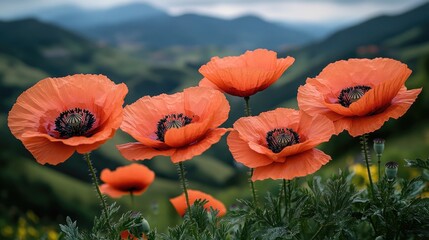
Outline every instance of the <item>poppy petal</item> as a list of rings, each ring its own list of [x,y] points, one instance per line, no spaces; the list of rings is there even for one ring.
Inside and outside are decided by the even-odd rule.
[[[221,217],[225,215],[226,213],[226,209],[223,203],[216,199],[212,196],[208,194],[196,190],[188,189],[187,194],[188,192],[188,199],[191,206],[196,200],[204,200],[208,201],[204,206],[205,209],[208,210],[212,208],[219,211],[217,216]],[[171,198],[170,201],[180,216],[184,216],[186,212],[187,208],[186,198],[184,194],[181,194],[181,195],[174,198]]]
[[[199,70],[201,74],[224,92],[233,95],[243,97],[251,96],[257,92],[263,90],[273,84],[294,61],[293,57],[288,57],[284,59],[277,59],[277,53],[264,49],[257,49],[253,51],[247,51],[243,54],[239,56],[225,57],[224,58],[214,57],[206,64],[202,66]],[[208,85],[204,79],[202,85]]]
[[[192,112],[192,114],[197,115],[199,119],[205,120],[209,120],[209,128],[215,128],[219,126],[227,120],[229,114],[230,108],[229,103],[226,98],[224,94],[218,91],[209,88],[201,87],[192,87],[184,90],[184,102],[185,108]]]
[[[144,145],[138,142],[134,142],[136,143],[129,143],[118,145],[117,146],[118,149],[123,157],[129,160],[141,160],[150,159],[154,157],[159,155],[164,156],[171,156],[175,151],[175,149],[164,149],[166,150],[159,149],[155,149]]]
[[[102,184],[101,183],[100,188],[101,193],[109,196],[113,198],[119,198],[125,195],[129,195],[131,193],[124,191],[123,191],[116,189],[111,186],[107,184]]]
[[[316,78],[325,80],[324,83],[330,91],[339,93],[343,89],[351,86],[364,85],[369,85],[373,87],[387,80],[389,80],[398,76],[404,76],[403,83],[405,82],[411,72],[405,64],[395,60],[387,58],[377,58],[373,59],[357,59],[341,60],[327,65]]]
[[[397,119],[407,112],[416,99],[420,93],[422,89],[404,90],[400,91],[396,97],[392,100],[392,104],[386,109],[382,113],[374,115],[351,119],[351,124],[349,124],[347,129],[350,135],[354,137],[362,135],[362,134],[372,132],[378,129],[387,121],[391,118]]]
[[[253,172],[252,181],[263,180],[268,178],[275,179],[285,179],[289,180],[294,178],[308,175],[314,173],[330,160],[332,160],[330,156],[317,149],[313,149],[306,151],[299,154],[287,157],[285,162],[281,163],[275,162],[271,164],[266,166],[256,167]]]
[[[174,163],[178,163],[183,161],[188,160],[196,156],[200,155],[208,149],[214,144],[218,142],[223,135],[228,131],[228,129],[220,128],[212,130],[211,130],[199,141],[191,145],[187,146],[183,148],[178,148],[171,156],[171,161]]]
[[[204,79],[200,80],[199,85],[201,87],[206,87],[214,89],[219,91],[221,92],[225,92],[215,84],[206,78],[202,78]]]
[[[65,161],[72,156],[76,148],[69,146],[65,145],[61,142],[51,142],[46,138],[42,136],[29,137],[24,135],[21,139],[24,145],[31,153],[35,158],[38,163],[43,164],[50,163],[48,164],[56,165]]]
[[[256,152],[251,149],[248,145],[248,143],[240,138],[238,131],[234,131],[229,134],[227,138],[227,142],[229,149],[233,156],[236,161],[241,163],[250,168],[253,168],[267,165],[272,163],[274,161],[270,157]]]
[[[308,114],[313,116],[319,114],[325,115],[327,117],[332,120],[336,120],[343,117],[343,116],[337,113],[326,107],[325,100],[323,96],[315,86],[307,80],[307,84],[298,88],[298,94],[297,99],[299,108],[304,111]]]

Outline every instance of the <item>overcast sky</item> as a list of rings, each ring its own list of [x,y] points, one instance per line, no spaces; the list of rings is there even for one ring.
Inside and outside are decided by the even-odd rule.
[[[338,21],[350,23],[360,21],[381,14],[394,14],[402,12],[429,0],[0,0],[0,17],[9,17],[32,9],[63,4],[74,4],[86,8],[104,8],[134,2],[145,2],[163,9],[171,14],[177,15],[191,12],[226,18],[231,18],[246,14],[255,14],[268,20],[296,22],[321,23],[330,23]]]

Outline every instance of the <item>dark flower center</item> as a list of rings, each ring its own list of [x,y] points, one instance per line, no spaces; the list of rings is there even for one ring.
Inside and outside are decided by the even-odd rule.
[[[278,153],[282,151],[285,147],[290,146],[296,144],[300,142],[299,135],[293,130],[289,128],[277,128],[267,132],[266,136],[266,140],[268,145],[268,148],[274,152],[274,153]]]
[[[192,118],[189,117],[181,113],[179,114],[171,114],[167,115],[158,121],[156,134],[158,140],[164,142],[164,137],[167,130],[173,128],[180,128],[192,122]]]
[[[358,85],[360,86],[349,87],[342,90],[338,97],[338,100],[341,105],[345,107],[349,107],[352,103],[357,101],[358,100],[367,92],[371,89],[371,87],[363,85]]]
[[[89,111],[85,109],[76,108],[70,109],[63,112],[56,118],[55,123],[55,130],[59,132],[60,138],[69,138],[75,136],[88,136],[90,135],[89,131],[93,126],[96,120],[94,115]]]

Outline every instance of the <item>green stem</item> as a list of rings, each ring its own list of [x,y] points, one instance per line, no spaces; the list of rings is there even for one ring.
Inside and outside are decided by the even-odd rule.
[[[370,162],[368,151],[367,138],[367,134],[363,134],[361,137],[362,151],[364,156],[367,169],[368,176],[370,184],[370,190],[372,198],[374,199],[374,190],[372,178],[370,170],[370,166],[369,162]]]
[[[183,162],[179,162],[178,164],[179,168],[179,174],[180,180],[182,184],[182,186],[185,196],[187,207],[189,211],[191,211],[190,208],[189,195],[188,197],[187,186],[185,176],[185,172],[183,164]]]
[[[378,162],[378,180],[380,183],[381,179],[381,154],[377,154]]]
[[[253,181],[251,179],[253,175],[254,170],[252,167],[250,170],[250,175],[249,180],[251,188],[253,200],[255,207],[258,207],[257,199],[256,194],[256,192]]]
[[[244,97],[245,103],[245,115],[246,117],[251,116],[251,111],[249,101],[250,101],[250,97]]]
[[[253,181],[251,179],[253,175],[254,169],[252,168],[250,168],[250,171],[249,176],[250,174],[249,181],[250,185],[252,194],[252,196],[255,208],[256,207],[258,207],[256,192]],[[244,96],[245,104],[245,116],[247,117],[251,116],[251,111],[249,102],[250,98],[249,96],[245,97]]]
[[[98,182],[96,174],[95,169],[92,164],[90,157],[90,153],[86,153],[82,155],[84,156],[84,158],[87,163],[92,179],[94,185],[103,208],[103,211],[105,215],[109,228],[113,228],[111,226],[111,221],[109,215],[108,216],[107,204],[105,199],[101,193],[100,189],[99,188],[99,182]]]

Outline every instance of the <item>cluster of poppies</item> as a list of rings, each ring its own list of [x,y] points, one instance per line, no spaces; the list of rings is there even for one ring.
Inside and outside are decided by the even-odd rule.
[[[346,130],[354,137],[377,130],[390,118],[398,118],[406,112],[420,93],[421,89],[406,90],[405,83],[411,72],[405,64],[388,58],[343,60],[330,64],[315,78],[308,78],[305,85],[298,88],[298,105],[300,110],[281,108],[261,113],[257,116],[246,116],[236,121],[231,129],[219,127],[227,120],[230,109],[225,93],[246,99],[272,85],[295,62],[293,57],[278,58],[275,52],[263,49],[257,49],[238,56],[220,58],[214,57],[198,70],[204,77],[197,87],[190,87],[181,92],[170,95],[146,96],[123,108],[124,100],[128,90],[125,84],[116,84],[103,75],[76,75],[59,78],[48,78],[42,80],[20,95],[8,116],[8,124],[13,135],[21,141],[40,164],[56,164],[66,161],[74,152],[87,153],[96,149],[113,136],[118,128],[131,135],[137,142],[118,145],[118,150],[127,160],[144,160],[159,156],[170,156],[172,163],[180,163],[201,154],[219,141],[222,136],[228,132],[227,143],[234,159],[254,170],[252,180],[275,179],[291,179],[313,173],[330,160],[330,156],[314,147],[329,140],[331,136]],[[142,164],[132,164],[113,171],[106,169],[101,172],[101,179],[106,183],[100,187],[103,193],[116,197],[132,192],[136,194],[142,193],[153,182],[155,174]],[[189,190],[189,199],[191,203],[197,199],[208,200],[207,206],[219,210],[219,215],[226,214],[225,206],[211,196],[195,190]],[[180,196],[170,200],[182,216],[186,209],[184,197]]]

